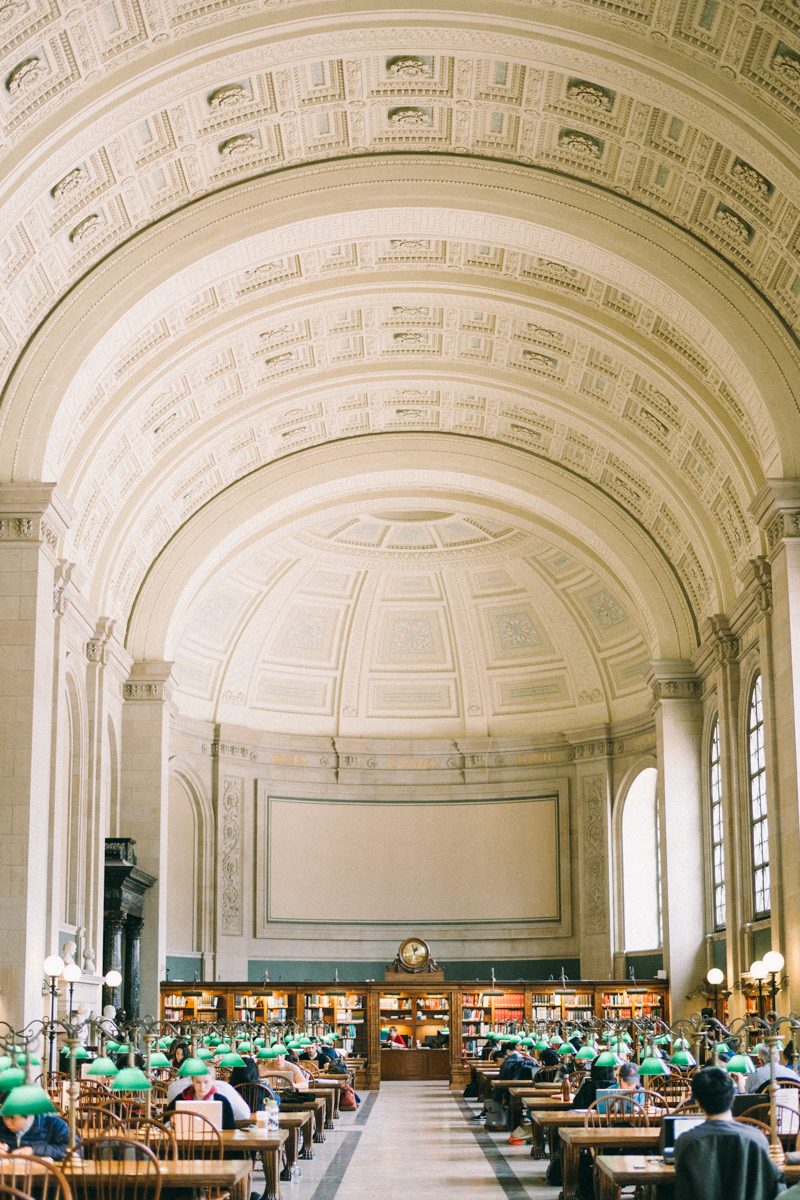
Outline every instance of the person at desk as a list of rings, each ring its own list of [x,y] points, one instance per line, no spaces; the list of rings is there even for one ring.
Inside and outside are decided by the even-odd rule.
[[[674,1200],[772,1200],[783,1191],[783,1174],[770,1158],[768,1141],[760,1131],[735,1121],[731,1110],[735,1088],[731,1076],[722,1068],[712,1067],[697,1071],[691,1080],[692,1096],[706,1115],[705,1122],[681,1135],[675,1143],[675,1181]]]
[[[172,1094],[164,1114],[174,1112],[177,1100],[200,1101],[219,1101],[222,1106],[222,1129],[233,1130],[237,1128],[236,1120],[246,1120],[251,1117],[251,1110],[240,1094],[229,1083],[216,1079],[210,1068],[206,1074],[192,1076],[187,1081],[185,1077],[175,1081],[181,1085],[179,1090],[173,1092],[173,1084],[168,1090],[168,1098]]]
[[[615,1068],[611,1066],[598,1066],[595,1058],[591,1067],[589,1078],[584,1080],[578,1089],[570,1105],[571,1109],[586,1109],[596,1100],[598,1090],[614,1088],[616,1083]]]
[[[769,1048],[762,1042],[755,1048],[753,1056],[756,1067],[756,1072],[746,1076],[736,1074],[736,1078],[739,1091],[743,1091],[747,1094],[765,1092],[769,1085],[771,1078],[770,1055]],[[800,1083],[800,1076],[792,1069],[777,1062],[775,1073],[778,1081],[785,1080]]]
[[[29,1157],[34,1156],[52,1161],[60,1161],[65,1157],[68,1146],[69,1130],[67,1124],[54,1113],[36,1116],[12,1116],[0,1118],[0,1157],[7,1155],[14,1157]]]
[[[389,1027],[389,1033],[387,1039],[384,1044],[385,1047],[400,1049],[404,1049],[407,1048],[402,1036],[399,1035],[396,1026]]]

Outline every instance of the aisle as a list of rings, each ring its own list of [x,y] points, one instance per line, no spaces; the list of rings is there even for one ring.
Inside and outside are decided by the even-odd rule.
[[[473,1116],[477,1109],[464,1103],[442,1083],[384,1083],[379,1093],[362,1093],[362,1105],[358,1114],[342,1114],[323,1146],[315,1147],[315,1161],[302,1164],[302,1178],[282,1186],[282,1200],[395,1200],[455,1200],[465,1192],[492,1200],[556,1200],[560,1189],[548,1187],[544,1177],[545,1163],[531,1160],[529,1146],[509,1147],[507,1134],[488,1134]]]

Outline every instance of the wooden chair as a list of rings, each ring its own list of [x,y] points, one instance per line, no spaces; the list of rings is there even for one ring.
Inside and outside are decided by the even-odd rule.
[[[79,1081],[79,1100],[92,1104],[104,1103],[108,1099],[112,1097],[112,1092],[108,1086],[96,1080],[83,1079]]]
[[[649,1083],[649,1090],[660,1094],[666,1101],[670,1109],[674,1109],[683,1104],[686,1100],[691,1098],[691,1085],[688,1080],[675,1074],[667,1076],[658,1076],[652,1077]]]
[[[0,1200],[34,1200],[30,1193],[19,1189],[9,1184],[0,1183]]]
[[[98,1137],[104,1134],[111,1134],[116,1131],[124,1137],[125,1121],[110,1106],[103,1104],[85,1104],[78,1107],[76,1111],[76,1128],[78,1135],[81,1139]]]
[[[584,1129],[602,1128],[618,1125],[629,1125],[636,1128],[648,1128],[650,1124],[646,1109],[631,1096],[613,1096],[609,1095],[593,1102],[588,1108],[584,1116]]]
[[[312,1080],[320,1075],[320,1069],[315,1061],[307,1059],[300,1059],[299,1064],[300,1068],[310,1076]]]
[[[64,1172],[68,1179],[75,1200],[159,1200],[161,1191],[161,1169],[157,1158],[148,1147],[132,1139],[114,1136],[86,1139],[81,1146],[69,1152],[64,1161]]]
[[[532,1083],[537,1083],[554,1082],[555,1080],[558,1069],[557,1067],[543,1067],[536,1071]]]
[[[269,1096],[265,1086],[260,1083],[251,1082],[237,1085],[235,1089],[247,1104],[252,1112],[257,1112],[263,1109]]]
[[[654,1115],[659,1118],[672,1112],[668,1099],[658,1091],[654,1090],[642,1090],[635,1094],[642,1098],[641,1102],[648,1116]]]
[[[781,1104],[776,1104],[776,1113],[777,1127],[781,1134],[791,1134],[796,1135],[800,1134],[800,1113],[796,1110]],[[770,1126],[770,1103],[754,1105],[747,1110],[747,1117],[757,1120]]]
[[[703,1110],[691,1096],[684,1101],[671,1111],[673,1115],[686,1115],[701,1114]]]
[[[259,1077],[277,1092],[288,1090],[292,1090],[294,1086],[293,1076],[289,1072],[279,1071],[270,1071]]]
[[[736,1122],[757,1128],[765,1135],[768,1141],[771,1139],[771,1129],[769,1123],[766,1124],[759,1120],[743,1116],[735,1118]]]
[[[168,1084],[154,1083],[150,1094],[151,1098],[151,1111],[155,1114],[162,1114],[168,1103]]]
[[[151,1118],[137,1117],[126,1122],[126,1135],[147,1146],[160,1161],[175,1161],[178,1157],[177,1143],[174,1131],[166,1124]]]
[[[197,1114],[176,1112],[169,1113],[170,1127],[177,1144],[177,1156],[179,1160],[197,1159],[203,1161],[214,1161],[223,1159],[223,1140],[221,1132],[206,1118]]]
[[[0,1184],[7,1186],[35,1196],[37,1200],[72,1200],[69,1185],[60,1167],[53,1162],[36,1157],[4,1157],[0,1168]]]

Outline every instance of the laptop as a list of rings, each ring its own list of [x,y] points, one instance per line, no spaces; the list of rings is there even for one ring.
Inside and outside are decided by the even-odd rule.
[[[223,1110],[221,1101],[203,1100],[194,1100],[188,1101],[177,1099],[171,1125],[177,1137],[195,1135],[203,1129],[207,1131],[207,1127],[201,1122],[193,1120],[195,1116],[203,1117],[217,1130],[221,1131],[223,1122]]]
[[[674,1159],[675,1143],[681,1135],[696,1127],[705,1123],[706,1117],[701,1114],[688,1114],[684,1115],[666,1115],[662,1118],[661,1127],[661,1153],[665,1163],[671,1163]]]

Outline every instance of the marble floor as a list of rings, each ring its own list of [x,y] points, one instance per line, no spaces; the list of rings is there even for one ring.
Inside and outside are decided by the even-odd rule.
[[[560,1189],[548,1186],[544,1174],[547,1163],[532,1160],[529,1145],[509,1146],[507,1133],[488,1133],[474,1116],[480,1108],[464,1101],[444,1083],[422,1082],[384,1083],[379,1092],[362,1092],[359,1112],[343,1113],[326,1135],[326,1144],[314,1146],[315,1160],[301,1163],[301,1176],[281,1185],[283,1200],[444,1200],[466,1195],[494,1200],[557,1200]]]

